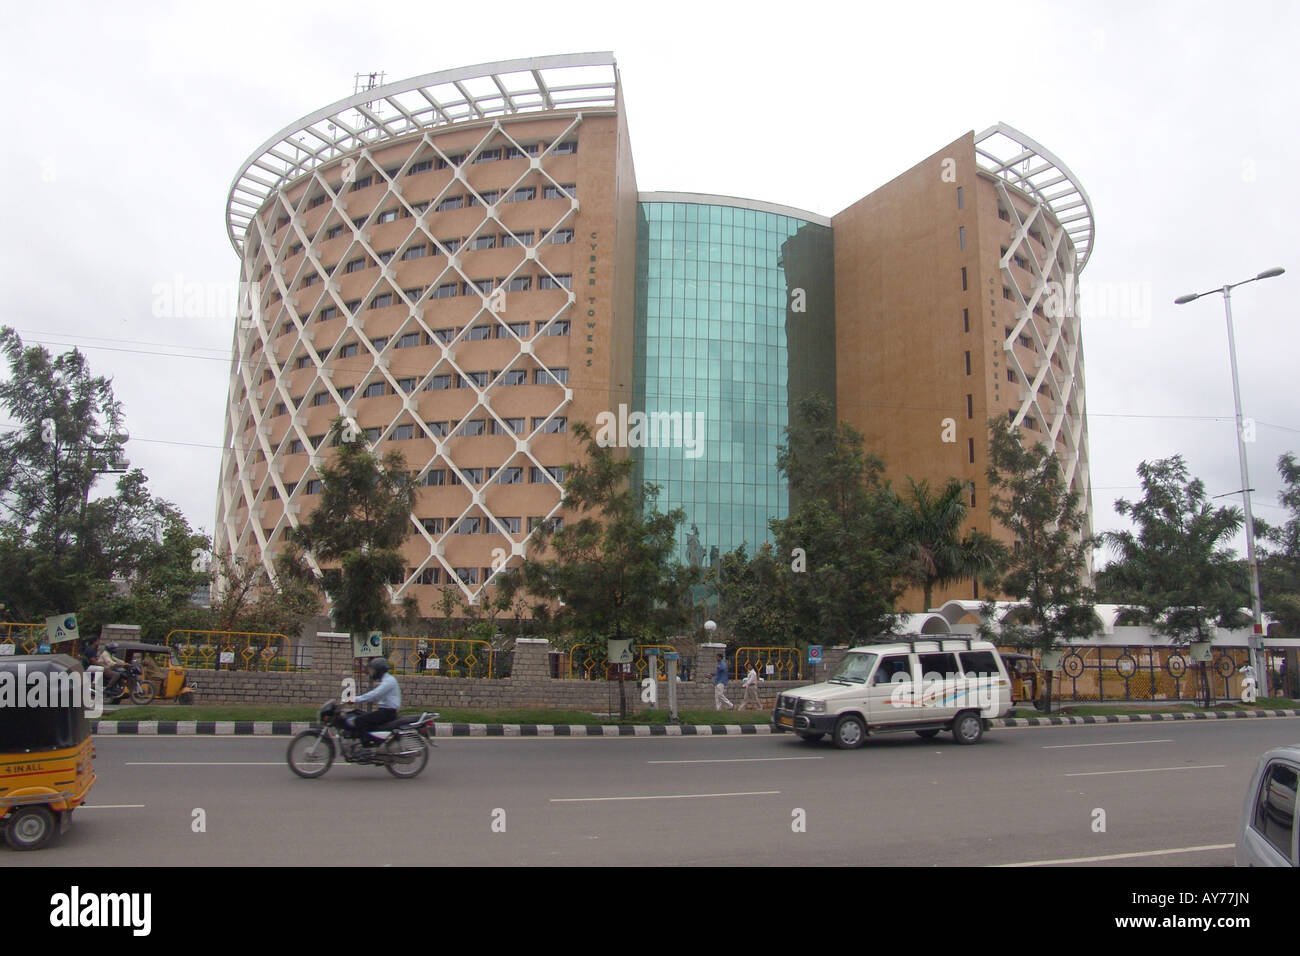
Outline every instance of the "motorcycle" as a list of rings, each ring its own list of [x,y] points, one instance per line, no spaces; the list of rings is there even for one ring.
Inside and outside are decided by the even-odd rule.
[[[104,701],[108,704],[121,704],[128,698],[134,704],[141,706],[149,705],[155,698],[157,690],[153,683],[143,678],[141,666],[132,662],[114,667],[120,678],[112,687],[107,686],[107,675],[105,675]]]
[[[337,752],[341,752],[346,763],[382,765],[395,777],[412,778],[419,775],[427,765],[433,725],[439,714],[424,712],[417,716],[400,717],[368,732],[375,742],[368,743],[346,723],[347,718],[357,713],[356,709],[343,710],[335,700],[329,700],[321,707],[319,713],[320,726],[311,728],[296,735],[290,743],[287,754],[288,765],[295,774],[308,779],[323,776],[331,767]]]

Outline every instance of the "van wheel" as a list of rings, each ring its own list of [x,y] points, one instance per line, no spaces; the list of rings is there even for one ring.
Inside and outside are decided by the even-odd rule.
[[[982,739],[983,731],[983,722],[979,714],[974,711],[967,711],[957,715],[953,723],[953,732],[954,740],[959,744],[976,744]]]
[[[841,749],[855,749],[862,746],[866,737],[866,729],[862,720],[855,716],[844,716],[836,723],[833,734],[835,745]]]
[[[915,734],[924,739],[930,739],[938,735],[940,731],[937,729],[927,729],[923,730],[917,730]]]
[[[11,812],[5,836],[10,847],[19,851],[40,849],[48,844],[53,838],[56,832],[56,823],[54,815],[47,807],[37,805],[17,808]]]

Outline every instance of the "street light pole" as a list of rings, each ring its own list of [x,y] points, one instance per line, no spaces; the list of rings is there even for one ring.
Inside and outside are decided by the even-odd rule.
[[[1235,426],[1243,497],[1248,566],[1249,570],[1253,628],[1249,645],[1249,664],[1261,684],[1265,697],[1270,694],[1270,681],[1268,670],[1259,666],[1258,653],[1264,634],[1258,564],[1255,542],[1251,493],[1243,427],[1243,420],[1231,303],[1231,290],[1237,286],[1283,274],[1285,269],[1275,268],[1260,273],[1255,277],[1208,292],[1182,296],[1175,300],[1175,304],[1185,304],[1213,292],[1221,292],[1224,298],[1235,411]]]

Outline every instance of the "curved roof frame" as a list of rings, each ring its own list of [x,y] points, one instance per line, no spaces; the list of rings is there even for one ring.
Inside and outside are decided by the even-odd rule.
[[[594,52],[502,61],[432,73],[379,86],[350,96],[303,117],[273,135],[248,157],[231,183],[227,205],[227,232],[237,254],[241,254],[249,223],[272,194],[303,175],[352,152],[401,137],[460,122],[558,110],[599,110],[616,108],[618,77],[613,52]]]
[[[1025,134],[1006,124],[999,122],[975,136],[976,161],[981,170],[1005,181],[1048,209],[1070,238],[1076,257],[1075,275],[1082,271],[1092,252],[1095,228],[1091,201],[1078,178],[1060,159]]]

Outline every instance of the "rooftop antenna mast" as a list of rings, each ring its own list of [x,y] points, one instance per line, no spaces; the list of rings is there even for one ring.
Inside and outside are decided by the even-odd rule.
[[[386,73],[382,71],[377,72],[359,73],[354,74],[354,95],[372,90],[385,84]],[[384,104],[382,100],[372,100],[364,104],[367,110],[373,114],[379,114],[383,112]],[[357,110],[357,125],[364,128],[370,121],[368,117]],[[377,130],[371,129],[372,134],[378,134]]]

